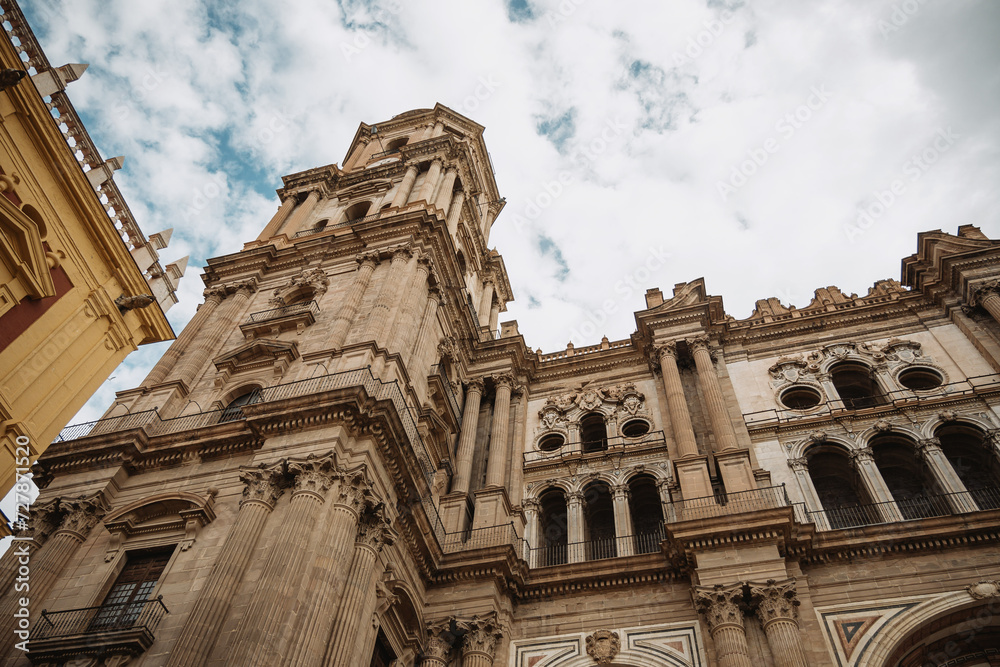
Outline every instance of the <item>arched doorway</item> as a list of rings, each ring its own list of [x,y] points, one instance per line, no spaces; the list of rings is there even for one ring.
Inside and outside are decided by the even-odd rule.
[[[848,459],[846,451],[838,447],[822,446],[809,449],[806,453],[808,472],[830,527],[834,529],[877,523],[879,519],[863,493],[855,470]]]
[[[566,497],[563,491],[557,488],[550,488],[541,494],[539,498],[540,510],[539,535],[537,564],[542,567],[563,564],[567,562],[568,531],[568,518]]]
[[[641,474],[633,477],[628,481],[629,493],[629,508],[632,519],[634,538],[634,554],[658,552],[660,543],[664,539],[663,509],[655,478],[647,474]]]
[[[874,437],[870,443],[875,463],[903,518],[909,520],[937,516],[950,513],[949,506],[939,498],[932,476],[917,455],[914,443],[911,439],[891,433]]]
[[[584,538],[586,542],[585,556],[587,560],[595,560],[615,557],[617,554],[613,496],[609,487],[606,483],[598,481],[587,485],[584,489],[585,506],[584,510],[585,520],[585,529]]]

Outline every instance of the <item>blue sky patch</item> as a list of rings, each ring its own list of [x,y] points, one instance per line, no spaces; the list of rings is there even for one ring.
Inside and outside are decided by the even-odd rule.
[[[527,0],[507,0],[507,5],[508,19],[514,23],[524,23],[533,20],[535,16],[533,9]]]
[[[569,272],[569,268],[567,263],[559,248],[551,238],[541,234],[539,237],[538,245],[543,255],[551,256],[558,266],[558,269],[555,275],[556,279],[563,283],[568,276]]]
[[[558,116],[536,117],[536,129],[539,135],[548,139],[561,153],[564,149],[566,144],[575,134],[576,109],[572,108]]]

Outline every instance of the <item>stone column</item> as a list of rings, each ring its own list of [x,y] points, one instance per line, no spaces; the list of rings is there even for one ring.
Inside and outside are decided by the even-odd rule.
[[[346,340],[349,332],[357,316],[359,307],[372,276],[380,260],[377,252],[358,254],[356,260],[359,266],[353,282],[346,297],[341,303],[335,318],[331,326],[330,343],[333,348],[341,348]]]
[[[947,494],[947,501],[951,509],[957,513],[978,512],[979,508],[942,450],[939,438],[921,439],[916,444],[916,451],[930,471],[940,493]]]
[[[204,290],[205,301],[197,310],[193,318],[185,327],[177,338],[155,365],[143,382],[143,386],[148,387],[155,386],[164,382],[168,375],[182,355],[192,344],[195,339],[205,334],[206,325],[211,319],[218,306],[225,297],[225,287],[216,286]]]
[[[457,623],[460,628],[466,630],[462,643],[462,658],[461,667],[493,667],[498,644],[502,641],[503,634],[495,618],[482,618],[474,617],[470,620]]]
[[[787,463],[794,473],[799,487],[802,492],[806,508],[810,513],[810,517],[818,530],[826,530],[830,528],[822,503],[816,491],[808,471],[808,460],[804,458],[789,459]]]
[[[1000,281],[996,280],[992,280],[980,285],[975,291],[973,297],[973,305],[979,305],[986,309],[996,322],[1000,323]]]
[[[743,599],[743,587],[742,583],[729,586],[717,585],[713,587],[696,587],[694,593],[696,606],[708,625],[716,651],[719,667],[754,667],[749,656],[742,609]]]
[[[421,255],[416,258],[415,272],[408,284],[409,290],[401,303],[395,320],[391,328],[393,332],[392,340],[389,346],[389,352],[401,352],[411,350],[418,338],[420,325],[418,318],[418,311],[424,304],[428,287],[428,276],[430,272],[430,261],[428,257]]]
[[[540,504],[538,500],[534,499],[525,499],[522,505],[526,520],[525,529],[525,545],[527,553],[524,556],[530,567],[537,567],[537,549],[542,546],[538,535],[539,527]]]
[[[295,202],[294,197],[287,197],[281,204],[278,210],[259,235],[256,241],[264,242],[274,236],[295,207]]]
[[[215,318],[213,322],[199,333],[197,331],[197,344],[190,345],[184,350],[173,374],[174,378],[183,382],[189,389],[193,389],[195,381],[210,358],[220,352],[219,347],[232,332],[245,308],[250,296],[256,289],[256,282],[252,280],[226,286],[227,291],[232,290],[232,294],[228,299],[228,303],[221,316]]]
[[[739,447],[730,417],[723,398],[719,381],[708,346],[708,337],[700,336],[687,341],[693,352],[699,380],[707,405],[711,426],[720,450],[738,449]]]
[[[444,133],[444,125],[442,121],[437,121],[434,125],[430,135],[432,138],[440,136]]]
[[[367,663],[370,659],[370,647],[366,646],[364,640],[366,627],[370,627],[376,606],[377,557],[383,546],[393,544],[396,536],[385,513],[384,505],[379,504],[366,510],[361,516],[346,586],[335,615],[323,667],[354,667]]]
[[[316,189],[308,193],[306,198],[295,210],[289,219],[284,231],[285,236],[290,239],[295,235],[313,212],[320,199],[320,194]]]
[[[336,469],[335,457],[332,452],[321,458],[309,458],[289,461],[287,467],[294,480],[294,487],[288,509],[266,561],[248,607],[240,621],[225,664],[240,667],[270,666],[280,664],[282,657],[278,652],[283,635],[291,630],[287,622],[296,605],[298,590],[305,568],[305,559],[322,506]]]
[[[367,321],[365,339],[378,341],[383,335],[388,322],[389,314],[400,298],[400,291],[404,288],[403,277],[406,272],[407,265],[413,253],[409,245],[398,248],[393,252],[389,272],[381,286]]]
[[[201,667],[207,663],[212,648],[227,617],[233,597],[243,577],[255,549],[264,526],[282,492],[285,461],[269,465],[261,465],[255,468],[241,468],[239,477],[244,484],[243,497],[240,502],[238,515],[203,587],[174,644],[167,662],[167,667]]]
[[[794,578],[778,582],[770,580],[764,583],[749,583],[752,603],[756,606],[757,616],[766,635],[771,654],[775,662],[775,667],[807,667],[807,661],[802,644],[797,617],[797,608],[800,603],[796,596]]]
[[[454,635],[449,631],[451,619],[429,625],[427,629],[427,635],[419,667],[446,667],[454,644]]]
[[[865,448],[854,449],[849,452],[850,459],[861,481],[870,502],[876,503],[877,519],[883,522],[894,522],[901,521],[902,517],[887,486],[874,461],[872,450],[866,446]]]
[[[338,470],[330,494],[332,508],[326,520],[318,556],[310,572],[310,594],[300,612],[302,620],[289,647],[290,657],[286,664],[295,667],[306,667],[319,664],[323,659],[335,618],[336,605],[350,581],[348,573],[353,551],[352,544],[357,534],[361,514],[377,505],[377,499],[363,469],[354,471]],[[280,655],[288,655],[283,650]]]
[[[405,206],[412,191],[418,172],[417,166],[411,164],[407,169],[405,174],[397,190],[391,203],[391,208],[401,208]]]
[[[457,177],[457,170],[453,167],[449,167],[446,171],[443,179],[435,197],[434,205],[441,210],[447,215],[448,209],[453,197],[454,184]]]
[[[509,461],[508,437],[509,433],[510,403],[511,392],[514,384],[513,376],[507,373],[492,375],[495,386],[494,410],[491,428],[491,445],[488,461],[486,479],[486,486],[504,487],[506,467]]]
[[[423,201],[431,205],[431,200],[439,179],[442,167],[442,163],[440,159],[434,159],[429,168],[417,198],[417,201]]]
[[[418,351],[429,330],[433,332],[436,321],[437,312],[443,298],[441,290],[437,287],[433,287],[428,290],[426,302],[418,330],[411,347],[407,355],[405,355],[405,362],[408,363]]]
[[[482,379],[471,379],[468,384],[463,412],[462,426],[458,448],[456,454],[456,470],[452,485],[451,492],[465,494],[469,492],[473,459],[476,441],[476,433],[481,399],[484,385]]]
[[[511,408],[514,416],[514,432],[513,436],[514,450],[511,454],[512,458],[511,479],[509,492],[511,504],[517,507],[522,503],[523,491],[524,434],[527,403],[527,391],[523,385],[512,390],[512,397],[514,401]]]
[[[683,388],[677,362],[676,342],[670,342],[656,348],[665,390],[670,421],[677,449],[677,454],[679,458],[698,455],[697,444],[686,399]]]
[[[627,483],[613,486],[613,504],[616,538],[617,556],[630,556],[634,554],[634,529],[629,504],[630,490]]]
[[[500,300],[494,299],[491,307],[489,325],[491,333],[495,336],[498,328],[498,320],[501,307]]]
[[[567,518],[568,528],[567,532],[568,552],[568,563],[582,562],[586,559],[585,550],[585,519],[584,515],[585,499],[583,492],[575,491],[567,494]]]
[[[456,236],[458,224],[460,219],[465,198],[465,192],[459,189],[454,195],[451,203],[448,208],[447,223],[448,230],[451,236]]]
[[[582,452],[582,445],[579,424],[578,422],[571,422],[566,425],[568,435],[567,450],[569,454],[577,454]]]
[[[488,326],[493,302],[495,288],[492,276],[488,277],[483,280],[483,289],[478,314],[480,326]]]
[[[60,500],[58,509],[63,515],[60,524],[44,547],[35,552],[30,563],[30,592],[19,592],[12,588],[4,591],[5,595],[0,600],[0,616],[9,629],[0,633],[0,657],[8,655],[20,638],[13,631],[14,614],[20,607],[20,597],[27,597],[30,601],[30,613],[36,625],[38,615],[45,605],[46,599],[56,582],[60,578],[67,563],[106,511],[100,494],[71,500]]]

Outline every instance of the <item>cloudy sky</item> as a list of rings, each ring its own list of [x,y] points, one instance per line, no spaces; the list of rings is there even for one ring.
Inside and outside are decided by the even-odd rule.
[[[200,302],[205,258],[231,253],[256,236],[276,208],[281,175],[341,161],[360,121],[375,123],[407,110],[443,103],[484,125],[500,192],[508,200],[490,239],[504,257],[517,298],[501,320],[516,319],[529,345],[547,351],[628,337],[648,286],[664,289],[702,276],[735,318],[749,317],[755,300],[772,296],[804,308],[816,287],[834,285],[862,295],[877,278],[899,278],[900,259],[915,250],[917,231],[977,224],[990,236],[1000,237],[1000,66],[1000,3],[988,0],[671,0],[667,2],[576,0],[309,0],[277,4],[260,0],[218,3],[177,0],[31,0],[22,6],[53,65],[82,61],[91,67],[68,91],[103,156],[127,156],[116,180],[146,234],[173,226],[175,232],[163,264],[190,253],[191,263],[169,320],[179,332]],[[74,421],[97,418],[118,391],[137,385],[166,345],[135,352]]]

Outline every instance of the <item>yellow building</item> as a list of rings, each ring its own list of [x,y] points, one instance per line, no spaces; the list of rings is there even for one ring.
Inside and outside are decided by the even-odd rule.
[[[6,39],[0,39],[0,85],[7,84],[0,93],[0,241],[0,489],[3,495],[14,485],[17,458],[35,460],[107,377],[136,346],[174,338],[164,312],[177,300],[174,292],[187,260],[161,268],[156,251],[166,246],[170,231],[144,238],[110,175],[121,166],[121,157],[103,161],[63,90],[83,72],[84,64],[51,68],[15,2],[0,2],[9,29]]]

